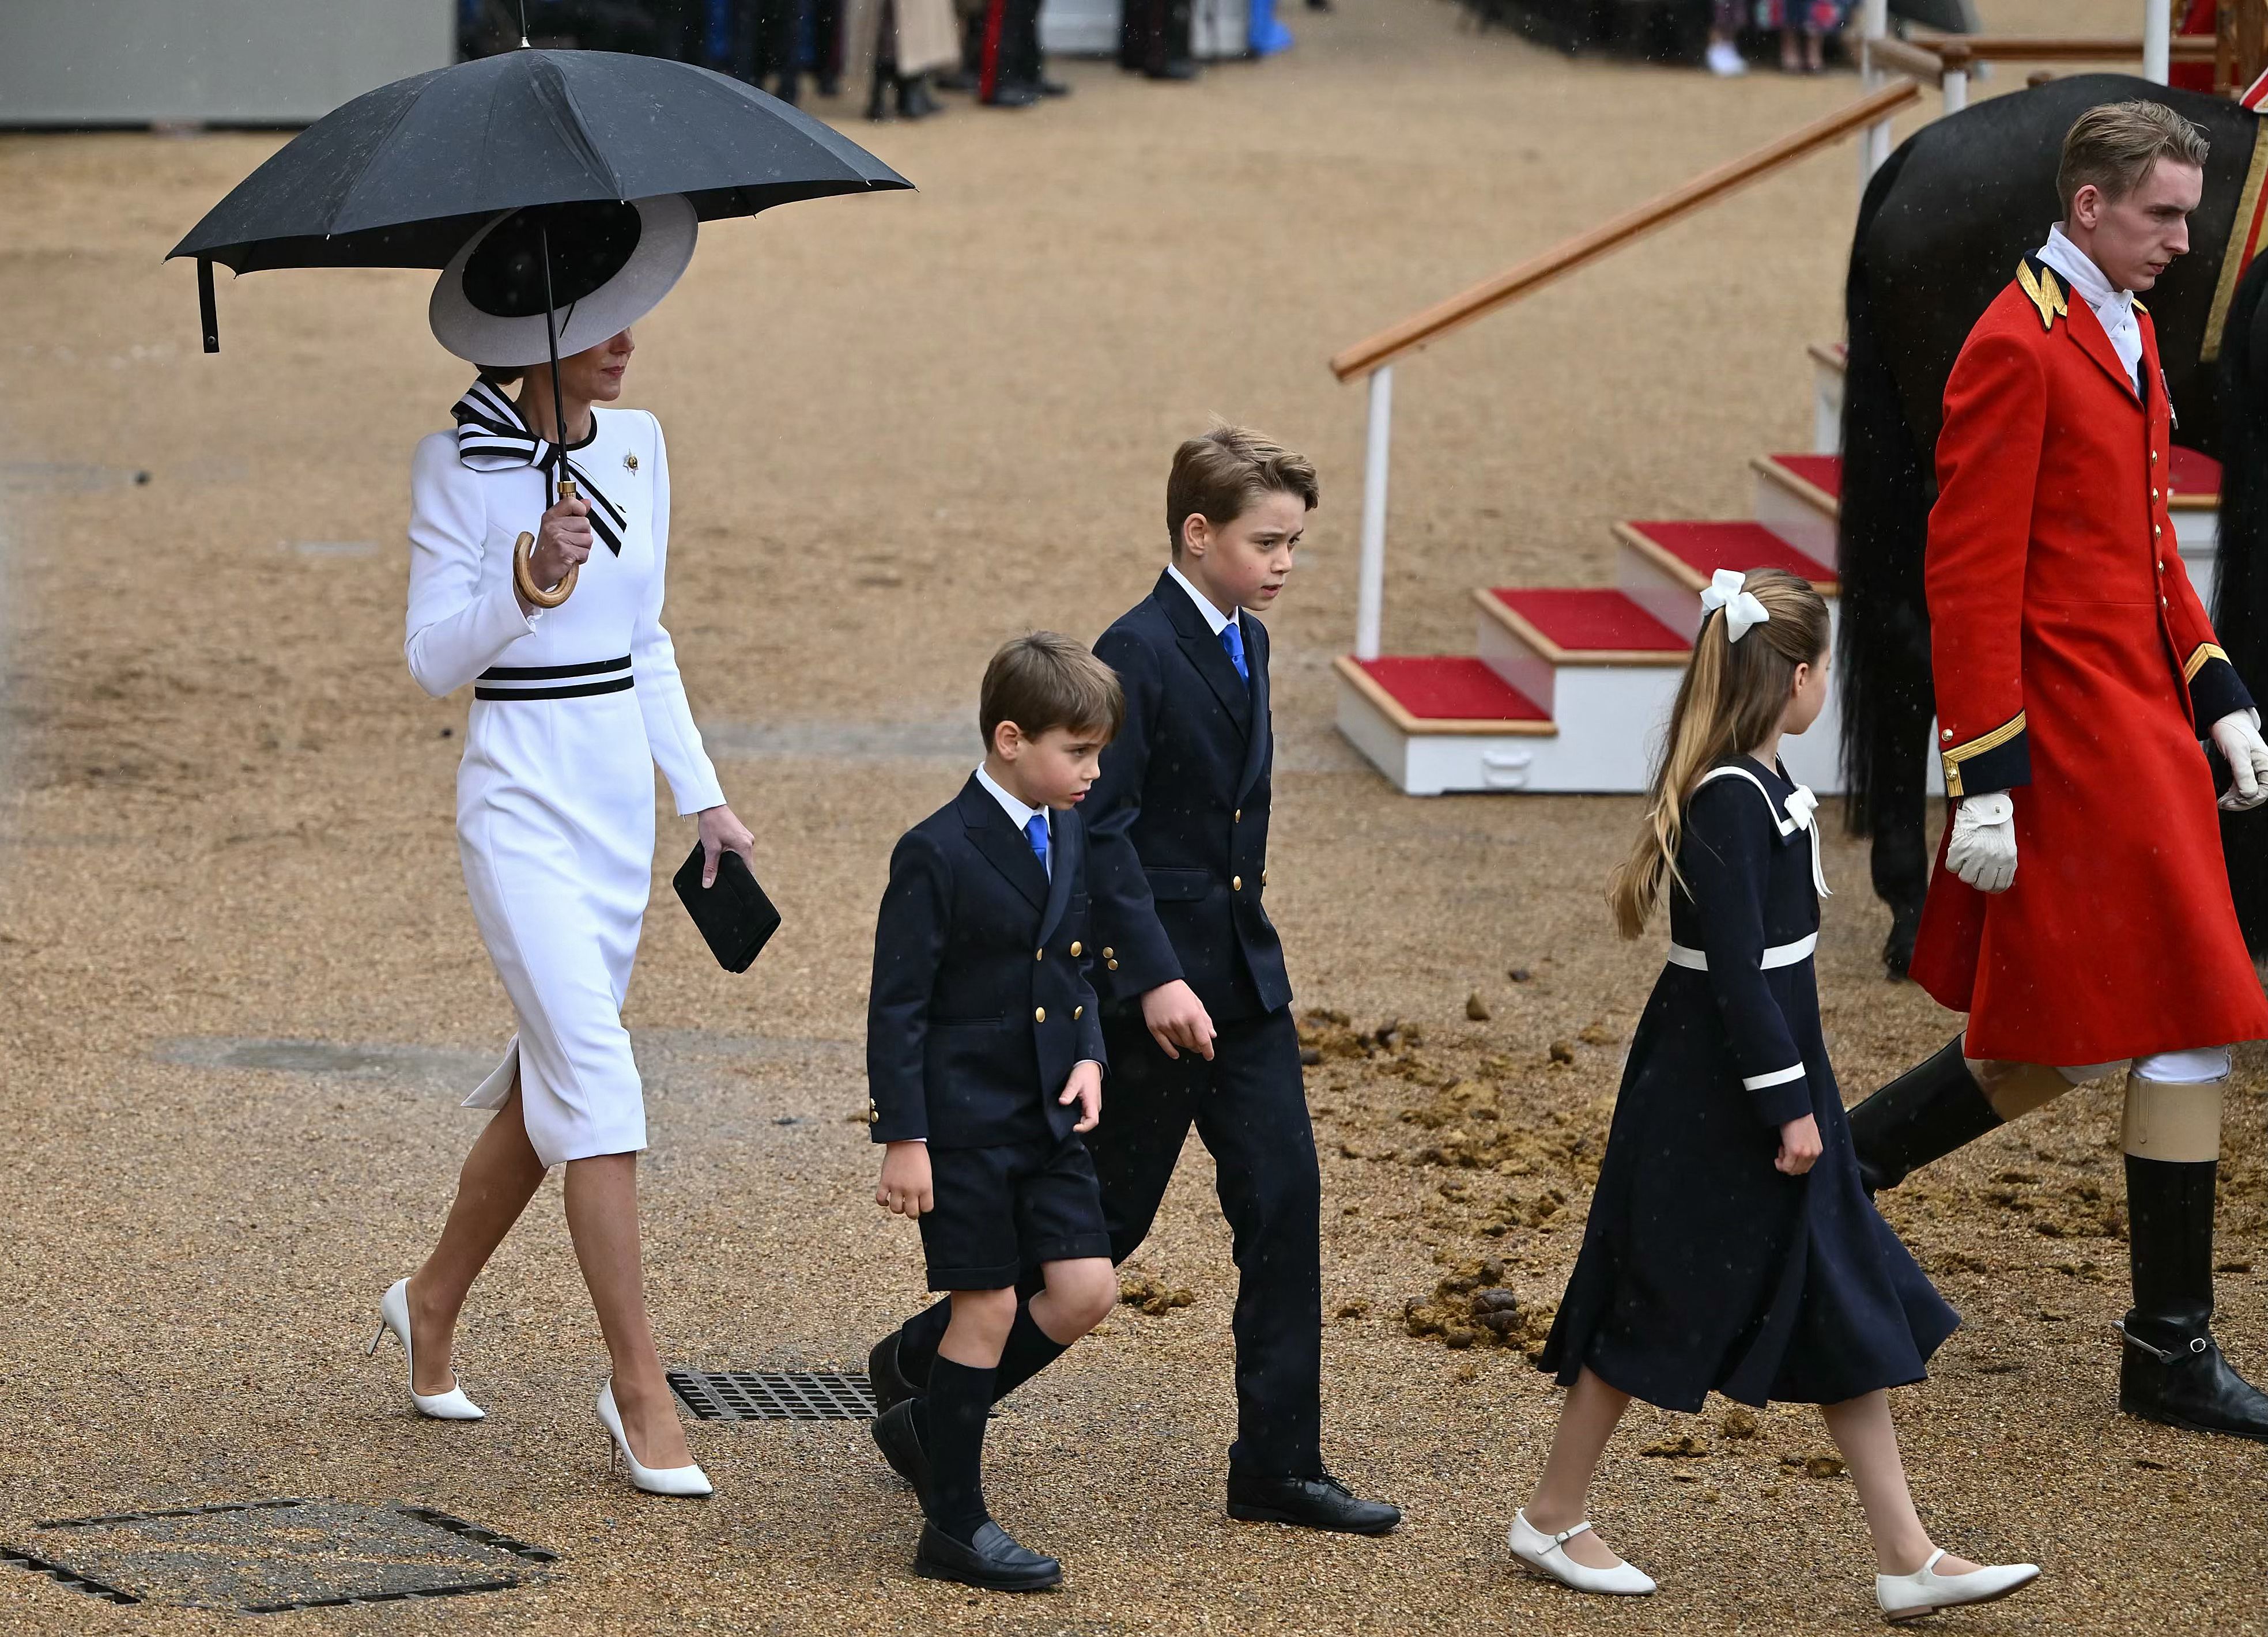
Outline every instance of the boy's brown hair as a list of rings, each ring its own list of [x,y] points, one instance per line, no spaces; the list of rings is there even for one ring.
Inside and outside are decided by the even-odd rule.
[[[1319,479],[1312,462],[1250,429],[1222,423],[1178,446],[1168,479],[1167,509],[1173,555],[1181,556],[1184,525],[1191,515],[1202,515],[1216,528],[1233,521],[1258,497],[1271,492],[1297,496],[1307,510],[1315,509],[1320,498]]]
[[[1049,631],[1035,631],[1009,640],[994,654],[984,673],[980,694],[980,726],[988,755],[993,750],[995,731],[1001,722],[1014,722],[1027,738],[1035,738],[1055,728],[1099,731],[1106,740],[1116,737],[1123,722],[1124,699],[1116,674],[1076,639]]]
[[[2066,134],[2056,183],[2066,217],[2080,187],[2093,184],[2113,203],[2139,186],[2158,159],[2203,168],[2210,146],[2203,130],[2166,105],[2139,99],[2095,106],[2081,114]]]

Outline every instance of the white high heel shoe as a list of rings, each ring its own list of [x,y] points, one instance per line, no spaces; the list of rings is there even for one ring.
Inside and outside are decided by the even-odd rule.
[[[1520,1509],[1507,1535],[1512,1555],[1535,1570],[1578,1590],[1615,1596],[1646,1596],[1656,1590],[1656,1582],[1625,1561],[1609,1569],[1594,1568],[1574,1561],[1564,1550],[1565,1541],[1594,1527],[1587,1520],[1557,1534],[1545,1534],[1529,1524]]]
[[[614,1398],[610,1377],[597,1398],[596,1410],[599,1420],[611,1437],[614,1456],[626,1464],[632,1486],[640,1491],[665,1496],[698,1498],[712,1495],[714,1487],[698,1464],[664,1469],[649,1468],[639,1463],[631,1452]]]
[[[1876,1575],[1877,1603],[1886,1620],[1894,1624],[1917,1619],[1944,1609],[1985,1603],[2008,1597],[2037,1579],[2042,1571],[2032,1563],[1982,1567],[1962,1575],[1940,1575],[1933,1572],[1935,1564],[1948,1554],[1941,1549],[1933,1552],[1920,1569],[1907,1575]]]
[[[456,1384],[446,1392],[436,1395],[418,1394],[414,1386],[414,1364],[406,1292],[408,1279],[398,1280],[382,1296],[380,1303],[380,1325],[365,1354],[372,1357],[389,1330],[398,1339],[405,1356],[405,1370],[411,1383],[410,1395],[418,1412],[426,1417],[447,1420],[468,1421],[484,1419],[486,1413],[466,1395]]]

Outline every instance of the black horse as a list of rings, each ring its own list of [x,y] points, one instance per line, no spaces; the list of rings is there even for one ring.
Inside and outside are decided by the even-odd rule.
[[[2215,628],[2241,676],[2268,684],[2268,253],[2251,264],[2228,306],[2220,358],[2205,359],[2208,325],[2262,119],[2231,101],[2117,75],[2087,75],[1992,99],[1927,126],[1897,149],[1866,188],[1845,285],[1848,341],[1839,536],[1841,699],[1847,821],[1854,833],[1872,835],[1872,884],[1894,913],[1884,958],[1893,978],[1905,973],[1928,881],[1926,787],[1933,701],[1922,566],[1945,385],[1968,332],[2062,212],[2054,183],[2064,133],[2088,106],[2139,97],[2168,104],[2205,129],[2212,143],[2201,205],[2190,219],[2191,248],[2147,297],[2176,417],[2176,440],[2223,462]],[[2268,942],[2268,853],[2223,834],[2240,919],[2256,953]]]

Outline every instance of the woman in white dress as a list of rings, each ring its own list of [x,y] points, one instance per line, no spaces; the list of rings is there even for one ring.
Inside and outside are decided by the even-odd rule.
[[[460,251],[437,286],[431,312],[436,336],[482,372],[453,410],[458,429],[424,437],[413,459],[407,659],[416,681],[436,697],[475,686],[456,796],[460,860],[478,927],[517,1017],[518,1032],[468,1105],[499,1111],[473,1146],[438,1246],[418,1271],[385,1293],[381,1331],[402,1340],[416,1408],[439,1419],[480,1419],[452,1373],[453,1326],[470,1286],[553,1165],[565,1165],[565,1215],[613,1364],[597,1413],[638,1488],[674,1495],[711,1493],[688,1451],[644,1310],[635,1165],[646,1138],[640,1078],[620,1016],[647,905],[655,847],[653,767],[661,767],[681,816],[696,816],[711,882],[723,849],[751,857],[752,837],[728,808],[690,715],[667,631],[661,625],[671,499],[665,444],[650,413],[614,409],[634,347],[628,325],[659,301],[690,259],[695,217],[688,201],[671,196],[622,204],[553,206],[501,217]],[[558,315],[562,441],[544,323],[547,299]],[[581,492],[555,500],[562,477]]]

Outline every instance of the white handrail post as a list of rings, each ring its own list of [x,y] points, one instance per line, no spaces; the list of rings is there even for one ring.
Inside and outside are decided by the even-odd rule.
[[[1355,658],[1366,661],[1377,658],[1381,651],[1386,518],[1392,416],[1392,364],[1383,364],[1369,375],[1367,437],[1360,540]]]
[[[1967,106],[1970,73],[1964,70],[1946,70],[1941,77],[1942,113],[1948,115],[1960,112]]]
[[[2169,83],[2172,0],[2144,0],[2142,77],[2161,84]]]
[[[1891,124],[1888,117],[1866,129],[1859,145],[1860,180],[1862,189],[1879,167],[1887,160],[1890,150]],[[1889,0],[1863,0],[1859,33],[1863,42],[1886,39],[1889,33]],[[1886,76],[1875,66],[1862,42],[1863,86],[1869,92],[1880,88]]]

